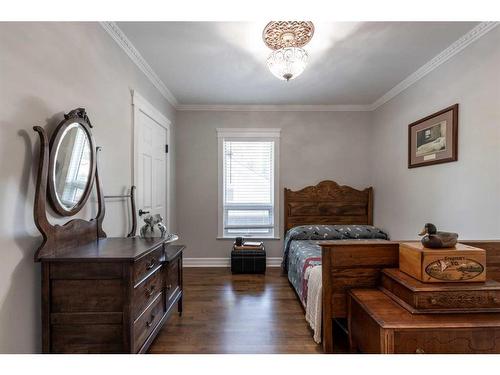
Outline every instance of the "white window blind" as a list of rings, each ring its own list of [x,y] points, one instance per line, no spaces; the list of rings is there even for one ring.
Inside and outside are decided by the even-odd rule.
[[[242,235],[271,235],[274,227],[273,206],[274,178],[274,141],[223,140],[224,158],[223,162],[224,168],[224,203],[224,233],[229,236]]]
[[[277,144],[275,138],[267,136],[258,137],[254,134],[243,136],[232,134],[228,137],[220,137],[219,151],[221,174],[221,218],[220,223],[222,227],[220,232],[223,237],[234,237],[238,236],[251,237],[274,237],[276,229],[275,211],[276,165]]]

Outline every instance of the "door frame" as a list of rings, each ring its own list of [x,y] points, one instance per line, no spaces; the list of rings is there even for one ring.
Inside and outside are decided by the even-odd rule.
[[[138,162],[139,158],[138,151],[138,139],[139,133],[138,118],[141,111],[143,113],[157,123],[167,131],[167,144],[169,144],[169,151],[166,155],[166,166],[167,170],[166,175],[167,179],[166,190],[166,202],[167,206],[166,213],[166,222],[167,232],[170,232],[171,227],[170,223],[171,215],[171,205],[172,203],[170,199],[171,187],[171,144],[170,146],[171,136],[170,129],[171,125],[171,121],[160,112],[135,90],[132,90],[133,123],[132,131],[133,145],[133,159],[132,168],[133,184],[137,186],[138,178]],[[136,211],[135,215],[138,215]]]

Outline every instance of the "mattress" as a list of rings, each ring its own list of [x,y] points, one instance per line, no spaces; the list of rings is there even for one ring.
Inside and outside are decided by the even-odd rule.
[[[321,243],[325,241],[339,240],[368,239],[377,239],[388,240],[388,235],[377,227],[366,225],[311,225],[309,226],[298,226],[291,229],[286,234],[284,243],[283,262],[282,266],[287,273],[289,280],[297,293],[302,304],[305,308],[307,301],[308,277],[312,267],[321,265]]]

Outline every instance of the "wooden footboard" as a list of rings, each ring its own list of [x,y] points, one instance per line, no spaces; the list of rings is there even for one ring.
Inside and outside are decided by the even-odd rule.
[[[393,268],[398,267],[399,251],[399,242],[379,240],[350,240],[348,241],[334,241],[322,245],[322,277],[323,283],[322,292],[323,320],[322,318],[323,348],[325,353],[333,353],[334,331],[333,318],[347,318],[346,299],[348,290],[354,288],[374,288],[378,286],[380,279],[380,271],[385,268]]]

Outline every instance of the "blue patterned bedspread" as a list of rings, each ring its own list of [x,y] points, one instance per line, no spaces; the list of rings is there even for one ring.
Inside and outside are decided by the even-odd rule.
[[[289,281],[291,282],[305,308],[307,296],[307,278],[306,271],[310,270],[313,266],[321,265],[321,248],[319,244],[322,241],[306,240],[295,240],[291,242],[289,251],[288,276]]]
[[[296,291],[303,305],[306,306],[308,274],[313,266],[321,265],[321,248],[320,244],[325,240],[379,239],[387,240],[388,236],[385,232],[373,226],[363,225],[316,225],[314,226],[300,226],[290,229],[286,234],[284,243],[283,266],[288,273],[288,277]]]

